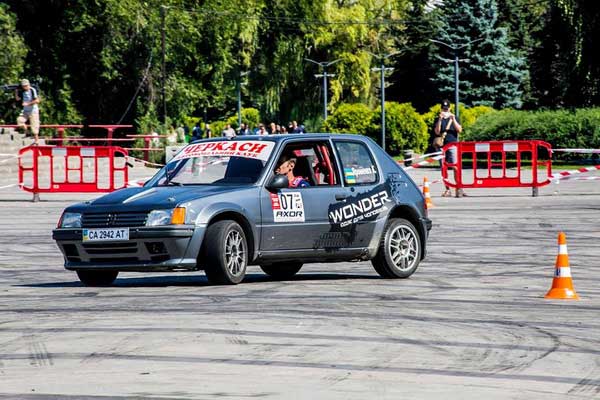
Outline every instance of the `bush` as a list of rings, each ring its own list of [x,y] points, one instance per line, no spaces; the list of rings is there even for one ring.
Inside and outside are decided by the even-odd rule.
[[[500,140],[544,140],[551,144],[553,148],[589,148],[596,149],[600,147],[600,108],[592,108],[590,109],[581,109],[574,111],[561,110],[555,111],[527,111],[505,110],[486,114],[480,117],[470,130],[469,135],[469,140],[477,141]],[[564,155],[556,154],[558,158],[565,160],[589,157],[585,155],[568,154]]]
[[[428,128],[422,117],[410,103],[403,103],[389,102],[385,104],[386,114],[386,150],[393,154],[399,154],[401,150],[410,149],[420,152],[426,149],[428,142]],[[380,111],[373,113],[371,136],[375,138],[380,138],[381,127],[380,120]]]
[[[367,105],[359,103],[346,103],[338,106],[333,114],[323,123],[323,132],[346,133],[359,134],[366,135],[370,133],[371,129],[371,121],[373,116],[373,112]]]
[[[464,132],[464,138],[468,137],[469,131],[470,129],[482,115],[496,111],[492,107],[486,106],[481,105],[470,108],[466,108],[463,110],[461,106],[460,122],[463,128]]]
[[[210,128],[212,131],[212,137],[220,137],[222,136],[222,132],[225,128],[228,122],[224,121],[214,121],[210,123]]]
[[[209,123],[211,129],[213,137],[220,137],[227,124],[230,124],[233,129],[239,130],[237,113],[234,115],[229,117],[222,120],[213,121]],[[257,127],[260,121],[260,114],[258,110],[254,108],[244,108],[241,110],[242,118],[242,123],[247,123],[251,132],[256,127]]]
[[[247,123],[251,131],[259,125],[260,121],[260,113],[258,109],[252,108],[242,108],[241,113],[242,123]],[[229,123],[233,128],[237,130],[239,128],[238,123],[238,118],[237,113],[226,120],[226,123]],[[218,132],[220,133],[222,129]]]

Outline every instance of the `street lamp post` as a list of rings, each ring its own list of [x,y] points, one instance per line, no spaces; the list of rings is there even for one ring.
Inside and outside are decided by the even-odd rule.
[[[161,19],[161,84],[161,117],[163,125],[166,124],[166,97],[165,93],[166,77],[166,37],[165,26],[166,18],[167,6],[161,5],[160,11]]]
[[[428,39],[432,42],[446,47],[453,51],[454,56],[453,60],[446,59],[439,57],[438,58],[444,61],[449,62],[453,62],[454,66],[454,86],[455,108],[455,114],[457,119],[460,120],[459,101],[459,61],[468,61],[468,59],[458,59],[459,51],[469,45],[484,39],[485,38],[481,37],[458,46],[449,44],[438,40]]]
[[[394,70],[390,67],[385,67],[385,60],[390,57],[394,55],[399,54],[399,52],[395,52],[388,54],[380,55],[369,53],[374,57],[379,59],[381,63],[379,68],[371,68],[372,71],[381,73],[380,77],[381,95],[381,146],[385,152],[386,146],[386,142],[385,138],[386,134],[385,109],[385,72]]]
[[[328,90],[327,77],[335,77],[335,74],[331,74],[327,73],[327,68],[337,62],[341,61],[341,59],[337,59],[333,61],[329,62],[318,62],[311,59],[305,58],[305,60],[315,64],[319,66],[323,70],[323,74],[315,74],[314,76],[317,78],[323,78],[323,87],[324,109],[324,120],[326,120],[328,115],[327,107],[328,97]]]
[[[242,78],[250,73],[248,72],[240,72],[237,82],[237,104],[238,124],[238,128],[241,129],[242,118],[241,113],[241,94]]]

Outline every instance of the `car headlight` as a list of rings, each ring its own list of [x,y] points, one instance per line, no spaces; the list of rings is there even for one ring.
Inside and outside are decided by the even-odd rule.
[[[81,213],[77,213],[65,212],[62,216],[59,225],[60,228],[79,228],[82,226],[81,223],[81,217],[82,217]]]
[[[185,224],[185,208],[181,207],[176,208],[172,209],[154,210],[149,213],[146,223],[146,226],[158,226],[176,224]]]

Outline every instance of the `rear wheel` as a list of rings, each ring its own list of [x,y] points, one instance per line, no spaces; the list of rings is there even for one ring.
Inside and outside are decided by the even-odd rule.
[[[118,275],[119,271],[112,271],[90,270],[77,270],[77,274],[80,280],[85,286],[94,287],[110,286],[114,282]]]
[[[377,255],[371,260],[372,264],[379,275],[385,278],[407,278],[415,272],[420,262],[421,250],[421,241],[417,231],[413,224],[408,220],[401,218],[396,218],[389,221],[382,237]]]
[[[268,265],[261,265],[260,268],[268,275],[273,278],[277,280],[286,280],[292,278],[295,274],[299,272],[303,264],[298,262],[293,262],[289,263],[276,263]]]
[[[210,282],[216,284],[238,284],[244,279],[248,260],[248,249],[245,235],[243,230],[237,222],[230,220],[222,220],[210,225],[207,229],[203,245],[202,259],[200,263],[204,265],[205,274]]]

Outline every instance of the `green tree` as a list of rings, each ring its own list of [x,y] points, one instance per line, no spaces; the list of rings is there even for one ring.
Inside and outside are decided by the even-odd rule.
[[[524,56],[509,46],[507,29],[499,26],[496,0],[445,0],[439,11],[440,25],[439,40],[457,47],[466,45],[460,54],[460,58],[469,58],[460,65],[460,81],[461,101],[468,105],[486,105],[498,108],[511,107],[520,107],[522,103],[522,84],[527,75]],[[440,67],[435,78],[438,83],[441,93],[450,98],[454,87],[453,64],[440,61],[437,57],[454,58],[454,54],[449,53],[443,46],[436,46],[431,61]]]
[[[549,108],[564,107],[575,107],[588,106],[600,104],[600,61],[598,56],[597,39],[600,35],[600,9],[595,1],[558,0],[550,0],[548,8],[542,19],[545,27],[536,35],[539,43],[532,55],[532,74],[534,94],[540,104]]]
[[[435,83],[431,78],[435,73],[435,66],[430,61],[431,43],[429,39],[436,38],[438,28],[437,13],[432,11],[429,5],[430,0],[413,0],[406,14],[406,23],[402,25],[390,25],[389,29],[395,42],[395,47],[401,52],[390,60],[394,70],[389,78],[390,85],[386,90],[386,96],[402,102],[410,102],[421,112],[426,111],[430,104],[439,101]]]
[[[10,12],[6,4],[0,4],[0,44],[0,74],[3,80],[0,84],[18,83],[19,79],[22,75],[27,49],[22,36],[16,30],[16,20],[15,15]],[[13,104],[14,96],[13,92],[0,92],[0,121],[13,121],[16,112],[16,108]]]

